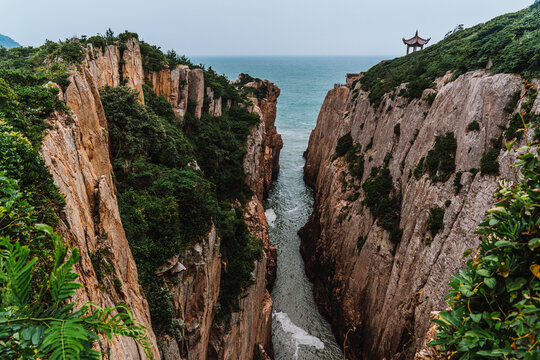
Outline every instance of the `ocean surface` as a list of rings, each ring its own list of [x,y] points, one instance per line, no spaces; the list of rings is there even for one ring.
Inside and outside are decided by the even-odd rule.
[[[280,172],[265,206],[269,226],[270,240],[276,245],[278,253],[277,278],[271,295],[274,302],[273,327],[273,343],[276,360],[300,359],[305,360],[334,360],[342,359],[343,355],[332,333],[330,325],[319,313],[312,295],[312,286],[305,274],[303,261],[299,251],[300,241],[297,232],[306,222],[312,210],[313,200],[312,192],[303,182],[304,151],[306,150],[311,130],[315,127],[317,116],[327,91],[333,87],[334,83],[345,83],[346,73],[357,73],[365,70],[384,59],[381,57],[191,57],[194,63],[202,63],[233,80],[237,78],[239,73],[247,73],[252,76],[272,81],[282,90],[278,101],[276,126],[283,139],[284,144],[280,157]]]

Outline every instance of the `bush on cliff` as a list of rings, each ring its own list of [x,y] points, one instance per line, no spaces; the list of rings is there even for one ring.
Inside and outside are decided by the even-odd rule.
[[[455,170],[455,159],[457,147],[457,140],[452,132],[448,132],[443,136],[436,136],[434,146],[428,153],[426,157],[421,159],[414,171],[415,178],[419,179],[426,171],[429,175],[431,180],[435,182],[446,182],[451,176]]]
[[[438,345],[441,353],[454,359],[482,359],[486,358],[527,359],[531,360],[540,358],[540,348],[538,344],[540,331],[540,240],[538,236],[538,224],[540,220],[540,192],[540,149],[537,142],[531,139],[526,139],[527,146],[518,150],[520,155],[515,165],[519,170],[519,182],[514,184],[506,181],[501,181],[499,191],[495,194],[498,201],[494,208],[487,211],[486,216],[477,233],[483,236],[479,246],[465,268],[452,278],[450,285],[451,289],[447,299],[451,310],[440,312],[440,319],[433,320],[438,326],[438,336],[430,345]],[[539,127],[540,122],[526,124],[527,129]],[[469,250],[464,256],[468,255],[473,251]]]
[[[376,167],[371,169],[370,177],[364,182],[362,186],[365,196],[363,203],[369,208],[371,213],[378,221],[379,226],[390,232],[390,240],[396,244],[401,240],[402,232],[400,228],[401,210],[401,194],[395,192],[393,185],[393,181],[389,168],[378,168]]]

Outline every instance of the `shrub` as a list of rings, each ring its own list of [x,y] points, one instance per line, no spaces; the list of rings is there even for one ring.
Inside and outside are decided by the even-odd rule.
[[[473,131],[479,131],[480,129],[480,124],[475,120],[474,120],[468,124],[467,129],[468,132]]]
[[[434,92],[427,94],[424,98],[424,100],[431,106],[433,103],[437,95],[437,93]]]
[[[459,194],[463,186],[461,183],[461,180],[463,172],[462,171],[458,171],[455,176],[453,184],[454,188],[454,191],[456,195]]]
[[[357,240],[357,244],[356,244],[358,252],[360,252],[362,249],[364,245],[366,240],[367,240],[367,237],[359,236]]]
[[[164,68],[165,64],[167,64],[168,60],[159,46],[151,45],[141,40],[139,43],[142,59],[143,69],[151,71],[159,71]]]
[[[519,89],[512,93],[509,97],[504,109],[506,112],[510,113],[514,112],[519,101],[521,97],[521,89]]]
[[[385,156],[383,162],[385,167],[387,167],[392,157],[392,155],[389,151]]]
[[[432,181],[439,182],[443,182],[447,181],[455,170],[455,155],[457,147],[457,141],[455,138],[453,133],[449,132],[444,136],[436,136],[435,140],[435,144],[432,150],[429,151],[425,159],[423,172],[428,172]]]
[[[484,219],[477,233],[483,236],[473,258],[468,260],[466,267],[451,279],[450,284],[451,289],[447,298],[450,309],[439,314],[440,319],[433,320],[438,326],[437,338],[428,345],[439,345],[439,352],[446,357],[477,359],[482,358],[534,359],[540,358],[540,349],[538,345],[538,329],[540,310],[538,306],[538,295],[540,291],[539,240],[536,234],[540,214],[537,209],[540,203],[540,195],[537,190],[540,186],[540,166],[538,146],[529,143],[521,151],[515,166],[519,168],[520,180],[515,184],[504,181],[500,182],[500,189],[496,195],[498,201],[494,208],[487,211]],[[468,250],[463,256],[471,254],[473,250]]]
[[[423,174],[424,170],[423,170],[425,159],[425,157],[422,157],[419,161],[417,165],[414,170],[413,174],[416,180],[419,180]]]
[[[482,155],[480,169],[483,174],[499,174],[499,169],[498,156],[500,151],[497,147],[496,149],[492,149]]]
[[[343,156],[352,148],[353,144],[353,140],[350,132],[349,132],[338,139],[335,151],[335,158]]]
[[[369,208],[371,213],[378,221],[379,226],[390,232],[390,240],[397,245],[401,239],[402,231],[399,227],[400,225],[401,203],[401,194],[395,192],[394,190],[392,177],[388,168],[372,168],[370,176],[362,185],[365,196],[363,203]]]
[[[430,232],[433,237],[444,227],[444,223],[443,221],[445,212],[443,208],[437,207],[433,207],[435,208],[431,208],[429,212],[429,216],[427,221],[427,225]]]
[[[366,147],[365,151],[367,151],[371,149],[373,145],[373,137],[371,137],[370,141]]]
[[[115,174],[120,212],[127,237],[139,271],[140,281],[148,300],[153,324],[157,333],[172,333],[174,309],[164,283],[155,276],[155,269],[170,258],[182,252],[206,236],[214,222],[221,240],[221,249],[223,260],[227,265],[222,272],[219,301],[221,306],[217,318],[222,321],[229,321],[231,312],[238,311],[238,297],[251,284],[254,261],[261,255],[261,241],[251,236],[244,221],[239,203],[243,203],[253,194],[244,182],[243,160],[245,153],[245,143],[251,127],[259,122],[260,118],[235,104],[218,119],[205,114],[202,119],[196,119],[188,114],[185,119],[186,136],[177,126],[172,115],[171,105],[146,86],[144,90],[148,105],[139,104],[136,92],[124,87],[105,87],[101,92],[102,103],[108,120],[110,146]],[[190,165],[196,160],[202,170],[197,170]]]
[[[447,207],[448,208],[451,204],[451,199],[450,201],[449,199],[445,201],[445,207]]]
[[[394,134],[398,137],[400,136],[400,123],[397,123],[394,127],[393,132],[394,130]]]
[[[532,122],[540,120],[540,115],[531,111],[538,95],[538,92],[536,88],[529,88],[524,96],[526,96],[527,100],[523,102],[521,106],[520,111],[513,116],[510,121],[507,129],[505,132],[506,139],[510,140],[514,138],[521,139],[523,135],[522,129],[524,124],[528,124]]]

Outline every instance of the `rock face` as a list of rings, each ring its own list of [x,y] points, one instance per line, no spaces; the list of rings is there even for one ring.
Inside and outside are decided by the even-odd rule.
[[[159,71],[145,71],[145,79],[153,85],[154,92],[159,96],[164,96],[171,104],[176,115],[183,118],[187,111],[188,104],[191,100],[194,106],[193,113],[197,118],[201,118],[204,101],[205,91],[204,82],[204,72],[200,69],[189,69],[189,67],[184,65],[179,65],[174,69],[170,70],[166,68]],[[213,116],[221,116],[221,105],[222,99],[219,97],[214,99],[213,93],[209,87],[206,91],[206,93],[209,98],[209,114]]]
[[[374,108],[358,82],[331,90],[324,101],[316,126],[311,135],[306,155],[305,180],[315,191],[314,212],[300,232],[302,239],[301,250],[306,263],[306,270],[314,285],[315,298],[323,314],[329,318],[339,343],[343,343],[348,332],[345,356],[349,359],[411,358],[421,346],[429,326],[430,311],[446,309],[444,299],[449,278],[465,264],[461,257],[464,251],[477,245],[478,237],[474,232],[484,213],[494,202],[493,194],[497,188],[498,176],[475,174],[474,168],[479,169],[482,154],[492,148],[491,138],[500,139],[511,115],[503,110],[510,95],[521,88],[522,79],[518,76],[505,74],[493,75],[483,71],[475,71],[461,76],[451,83],[449,74],[437,82],[435,98],[431,106],[427,100],[408,100],[397,95],[404,84],[392,94],[386,94],[381,106]],[[401,216],[402,240],[396,245],[389,241],[389,233],[381,228],[362,202],[364,195],[360,185],[369,177],[371,168],[385,164],[386,158],[396,191],[402,194]],[[456,170],[464,172],[460,182],[462,188],[456,195],[454,183],[455,173],[447,182],[432,182],[427,173],[418,179],[410,175],[419,162],[433,148],[435,137],[452,131],[457,141],[455,160]],[[365,161],[362,181],[353,181],[344,156],[332,161],[338,139],[349,131],[355,143],[361,143]],[[434,238],[427,228],[428,211],[435,206],[445,209],[443,227]],[[515,179],[509,165],[513,162],[513,155],[501,150],[498,160],[502,178]],[[480,131],[467,131],[467,125],[475,120],[480,124]],[[540,100],[534,105],[537,113],[540,109]],[[394,128],[399,122],[401,130],[396,133]],[[344,186],[344,182],[352,182],[353,186]],[[425,95],[435,90],[426,90]]]
[[[277,176],[279,171],[279,156],[283,143],[282,139],[275,126],[277,99],[280,94],[280,89],[275,85],[268,81],[256,81],[245,85],[255,88],[259,88],[263,86],[268,89],[265,98],[249,97],[253,104],[250,110],[260,116],[262,121],[259,125],[253,128],[247,143],[247,153],[244,159],[244,167],[246,174],[246,183],[255,191],[255,197],[261,201],[267,196],[273,181]],[[266,220],[264,220],[264,224],[265,231],[257,230],[257,236],[263,240],[264,249],[268,259],[267,272],[267,277],[268,289],[271,289],[275,280],[277,265],[276,261],[277,257],[277,251],[274,245],[270,242],[267,231]],[[249,208],[254,208],[253,213],[258,213],[259,218],[265,218],[264,214],[264,210],[261,205],[256,208],[250,204]],[[255,225],[261,223],[257,221],[250,222]]]
[[[245,86],[257,89],[264,87],[266,90],[266,96],[262,98],[258,98],[254,96],[249,97],[253,104],[250,110],[258,114],[263,121],[259,126],[253,129],[251,137],[258,140],[248,143],[248,155],[244,161],[244,167],[246,170],[247,182],[260,199],[267,196],[273,181],[277,176],[279,171],[279,156],[283,143],[282,139],[275,126],[277,98],[280,96],[280,89],[271,82],[265,80],[247,83]],[[249,158],[250,153],[258,157],[255,158]],[[259,145],[261,149],[254,149],[254,145]]]
[[[53,177],[55,183],[66,197],[66,205],[59,231],[69,245],[77,247],[80,251],[81,260],[76,269],[83,287],[77,294],[76,302],[91,301],[102,306],[111,306],[122,301],[130,307],[135,317],[149,329],[149,337],[154,345],[154,356],[159,359],[155,337],[151,328],[147,303],[138,282],[137,270],[122,226],[112,179],[112,167],[109,160],[107,129],[107,123],[97,89],[98,85],[90,68],[82,67],[80,71],[74,73],[70,79],[70,85],[62,96],[71,110],[71,115],[58,115],[51,118],[51,128],[43,140],[41,151]],[[110,359],[146,359],[142,349],[133,341],[127,338],[120,337],[112,341],[101,341],[100,346],[103,352],[109,354]],[[90,259],[100,257],[113,268],[110,273],[104,273],[99,280]],[[115,279],[120,279],[121,287],[115,286]]]
[[[256,346],[271,354],[271,323],[272,301],[267,290],[267,281],[273,281],[268,268],[275,265],[275,248],[270,244],[262,201],[265,190],[253,187],[255,194],[246,207],[245,219],[251,232],[263,240],[265,252],[254,268],[254,283],[246,292],[240,302],[243,311],[234,315],[230,324],[218,324],[214,322],[215,308],[219,295],[222,261],[220,255],[220,240],[214,229],[200,242],[163,265],[157,272],[170,286],[174,298],[175,318],[180,332],[173,337],[165,336],[159,339],[161,345],[159,349],[151,326],[148,305],[138,281],[137,269],[123,229],[116,199],[112,168],[109,158],[107,124],[98,89],[106,85],[117,86],[124,82],[139,93],[139,101],[144,102],[142,86],[145,79],[151,82],[156,93],[165,96],[178,116],[185,116],[189,100],[196,100],[195,115],[201,117],[205,92],[203,71],[182,66],[157,72],[143,72],[140,48],[136,39],[130,39],[124,51],[113,45],[100,49],[89,46],[85,60],[77,70],[73,70],[67,90],[58,95],[64,99],[71,110],[70,114],[56,114],[50,118],[51,127],[44,138],[41,151],[57,185],[66,198],[66,207],[59,230],[69,244],[80,249],[81,261],[77,268],[83,288],[77,293],[77,301],[91,301],[103,306],[111,306],[119,302],[125,302],[140,322],[147,326],[155,359],[250,359]],[[274,89],[268,97],[255,104],[252,110],[261,116],[261,122],[255,127],[248,141],[249,147],[245,163],[248,184],[265,184],[267,190],[276,174],[281,140],[274,127],[276,101],[280,89],[269,83]],[[98,345],[110,359],[146,359],[142,349],[130,339],[118,337],[110,341],[102,339]],[[212,115],[221,115],[222,98],[217,98],[207,89],[210,105],[209,110]],[[96,259],[106,262],[112,271],[97,271],[92,263]]]

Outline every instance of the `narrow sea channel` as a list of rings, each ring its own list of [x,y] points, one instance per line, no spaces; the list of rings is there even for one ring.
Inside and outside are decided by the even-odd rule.
[[[314,128],[321,105],[327,92],[336,83],[344,83],[346,73],[365,71],[383,58],[376,57],[193,57],[192,61],[210,66],[219,73],[224,73],[230,79],[236,79],[239,73],[244,72],[256,77],[273,81],[281,90],[278,105],[276,124],[278,131],[283,137],[284,145],[280,158],[280,174],[268,199],[265,203],[271,241],[276,245],[278,252],[277,278],[271,295],[274,302],[273,329],[273,343],[276,360],[335,360],[342,359],[343,355],[333,335],[329,324],[319,313],[312,294],[312,285],[305,274],[303,261],[299,251],[300,241],[297,232],[306,222],[312,210],[313,198],[312,191],[303,182],[303,153],[307,147],[310,132]]]

